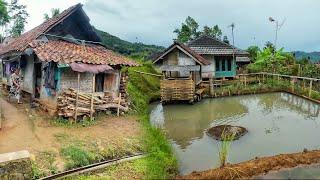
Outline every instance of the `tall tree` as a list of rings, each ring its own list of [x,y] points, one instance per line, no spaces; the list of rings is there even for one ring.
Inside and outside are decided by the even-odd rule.
[[[52,8],[51,11],[51,16],[47,13],[44,14],[44,20],[49,20],[51,18],[55,17],[60,14],[60,9],[58,8]]]
[[[202,31],[198,31],[199,25],[196,21],[196,20],[189,16],[188,16],[185,21],[186,22],[182,23],[181,28],[173,30],[175,31],[173,32],[177,34],[177,40],[184,43],[196,38],[200,36],[201,35],[206,35],[218,38],[219,39],[221,39],[222,33],[222,32],[218,25],[212,26],[214,27],[204,26]]]
[[[246,51],[249,53],[249,56],[252,62],[255,62],[257,58],[258,52],[259,54],[260,48],[257,46],[252,46],[248,47]]]
[[[2,0],[0,0],[0,26],[2,26],[9,22],[9,16],[8,12],[7,3]]]
[[[199,26],[198,24],[192,17],[188,16],[185,21],[181,26],[181,29],[175,29],[174,32],[175,33],[177,34],[177,38],[179,41],[184,43],[199,36],[199,32],[197,30]]]
[[[25,28],[25,26],[26,20],[29,15],[26,10],[26,6],[24,5],[20,5],[18,2],[18,0],[12,0],[10,5],[9,6],[9,10],[10,20],[11,26],[9,30],[10,36],[15,37],[17,37],[21,35]]]
[[[202,35],[206,35],[211,36],[216,38],[221,39],[222,33],[222,32],[218,25],[213,26],[212,28],[206,25],[206,26],[203,27],[203,31],[201,33]]]
[[[10,19],[8,11],[8,7],[6,6],[8,6],[6,2],[2,0],[0,0],[0,29],[1,27],[0,32],[0,44],[3,41],[5,29],[5,25],[9,22]]]

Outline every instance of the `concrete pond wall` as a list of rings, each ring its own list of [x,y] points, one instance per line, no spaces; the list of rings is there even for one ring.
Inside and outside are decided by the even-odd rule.
[[[0,154],[0,179],[3,180],[9,180],[13,179],[18,180],[31,179],[31,164],[30,155],[28,151],[24,150],[25,151],[12,152],[8,153]]]

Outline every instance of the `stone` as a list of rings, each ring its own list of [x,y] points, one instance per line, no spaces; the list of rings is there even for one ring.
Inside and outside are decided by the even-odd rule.
[[[240,126],[222,125],[218,125],[220,126],[215,126],[211,128],[209,128],[206,132],[209,136],[221,141],[225,138],[223,137],[229,137],[233,135],[234,135],[233,139],[230,140],[237,140],[248,132],[246,128]]]

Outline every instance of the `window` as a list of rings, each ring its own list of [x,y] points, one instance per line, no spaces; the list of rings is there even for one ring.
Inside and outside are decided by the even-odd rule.
[[[215,62],[216,62],[216,68],[215,66],[216,70],[216,71],[220,71],[220,60],[217,58]]]
[[[227,71],[231,71],[232,65],[232,59],[228,59],[227,62]]]
[[[226,59],[222,59],[222,71],[226,71],[226,62],[227,60]]]

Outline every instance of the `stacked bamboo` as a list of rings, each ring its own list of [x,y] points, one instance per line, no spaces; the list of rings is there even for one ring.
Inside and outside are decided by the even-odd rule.
[[[128,104],[125,99],[104,94],[94,94],[93,97],[91,93],[87,93],[79,92],[78,95],[78,102],[77,99],[77,94],[76,90],[72,89],[69,89],[64,91],[59,95],[57,99],[58,115],[64,117],[75,117],[75,113],[78,116],[89,116],[91,112],[91,99],[93,99],[93,113],[94,113],[98,111],[116,111],[127,112],[128,110]]]

